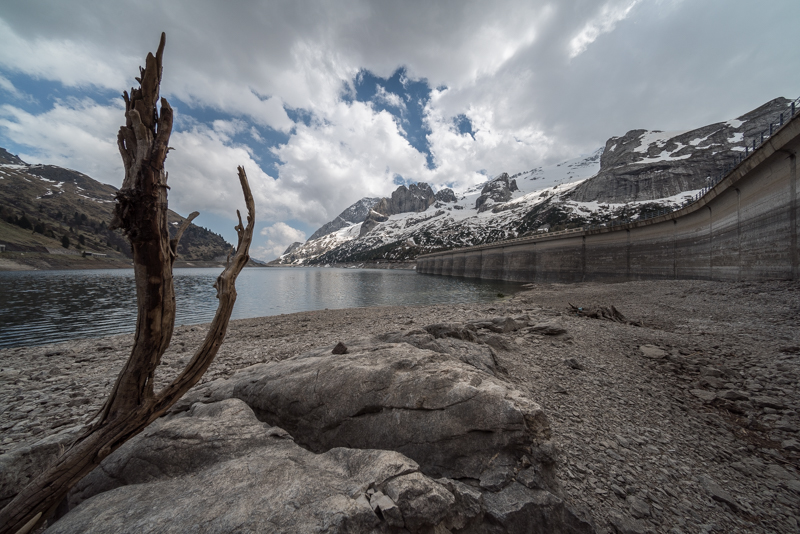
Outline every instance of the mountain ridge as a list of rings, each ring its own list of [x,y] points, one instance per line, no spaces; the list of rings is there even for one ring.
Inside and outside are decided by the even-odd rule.
[[[30,164],[0,147],[0,242],[7,253],[33,253],[48,255],[36,258],[35,268],[62,268],[66,265],[79,264],[77,258],[102,258],[110,266],[129,266],[131,255],[128,243],[120,231],[109,230],[117,188],[97,181],[80,172],[53,165]],[[191,224],[184,234],[178,248],[179,260],[190,262],[217,261],[228,253],[231,247],[222,237],[206,229]],[[167,218],[172,235],[185,218],[169,209]],[[16,257],[15,261],[27,260],[29,265],[33,258]],[[5,261],[10,261],[12,255],[4,254]]]
[[[552,165],[510,175],[502,173],[463,192],[431,199],[446,189],[435,193],[424,183],[402,186],[374,206],[363,221],[329,233],[320,239],[312,239],[270,263],[288,265],[304,265],[412,260],[420,254],[485,243],[589,224],[605,224],[617,219],[635,219],[666,207],[675,208],[708,185],[709,180],[745,152],[745,142],[763,130],[782,113],[787,112],[790,101],[780,96],[734,119],[678,132],[638,129],[608,139],[603,147],[592,153]],[[396,195],[407,195],[413,186],[415,198],[423,199],[427,206],[411,203],[402,210],[388,208]]]

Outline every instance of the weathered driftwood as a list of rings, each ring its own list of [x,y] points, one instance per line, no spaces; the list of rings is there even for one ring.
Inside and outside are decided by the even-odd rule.
[[[163,33],[156,55],[148,54],[145,68],[140,70],[139,87],[123,94],[126,105],[126,125],[119,129],[118,144],[125,168],[125,178],[117,197],[113,225],[124,231],[132,245],[138,310],[134,344],[131,353],[102,409],[86,427],[81,435],[57,460],[20,492],[0,513],[0,534],[26,532],[35,528],[50,516],[72,486],[93,469],[106,457],[160,416],[199,380],[212,362],[225,336],[236,297],[235,280],[249,259],[248,253],[254,226],[254,202],[244,169],[239,166],[238,173],[248,212],[246,227],[238,213],[238,246],[215,283],[219,300],[218,309],[204,341],[180,375],[161,391],[154,392],[154,375],[173,333],[176,306],[172,270],[180,237],[188,222],[170,240],[167,219],[167,174],[164,169],[173,117],[172,110],[165,99],[160,98],[160,114],[157,108],[162,71],[162,60],[165,38]]]

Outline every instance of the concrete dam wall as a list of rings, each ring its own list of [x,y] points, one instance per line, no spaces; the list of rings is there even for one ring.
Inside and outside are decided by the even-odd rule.
[[[800,147],[800,112],[697,201],[678,210],[658,217],[611,228],[581,229],[429,254],[417,258],[417,273],[487,279],[527,282],[621,281],[643,279],[694,279],[729,280],[800,279],[800,251],[798,247],[798,206],[800,189],[797,170],[797,154]]]

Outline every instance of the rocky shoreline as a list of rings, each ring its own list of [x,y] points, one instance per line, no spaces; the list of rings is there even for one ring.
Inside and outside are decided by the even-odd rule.
[[[384,343],[416,343],[416,348],[432,342],[484,351],[490,347],[498,369],[482,370],[539,405],[550,424],[557,460],[554,489],[579,517],[590,516],[597,532],[798,532],[800,519],[800,328],[800,284],[793,282],[644,281],[614,284],[537,285],[522,293],[487,304],[330,310],[234,321],[219,354],[196,391],[210,391],[224,379],[240,380],[250,365],[288,363],[340,341],[351,344],[368,336]],[[7,458],[31,445],[87,421],[98,409],[126,356],[132,336],[124,335],[43,346],[0,349],[0,450]],[[203,326],[178,327],[159,376],[162,385],[184,364],[205,333]],[[605,320],[599,311],[612,305],[630,321]],[[9,481],[0,484],[0,500],[8,497]],[[444,323],[449,330],[429,328]],[[570,303],[585,313],[573,313]],[[516,471],[517,486],[523,471]]]

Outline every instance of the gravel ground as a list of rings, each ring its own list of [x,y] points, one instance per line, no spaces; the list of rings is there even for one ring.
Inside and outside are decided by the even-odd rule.
[[[615,284],[536,285],[517,295],[488,304],[418,307],[388,307],[322,311],[234,321],[216,360],[202,381],[231,375],[238,369],[256,363],[282,359],[310,348],[367,335],[417,328],[429,324],[528,314],[530,326],[504,334],[480,333],[495,348],[509,380],[545,408],[561,449],[560,475],[565,499],[593,515],[599,532],[800,532],[800,390],[800,285],[796,282],[762,282],[644,281]],[[127,335],[41,346],[0,350],[0,453],[85,422],[98,410],[128,352],[133,336]],[[178,327],[159,376],[162,384],[177,373],[205,334],[203,326]],[[629,319],[642,326],[578,316],[570,312],[569,304],[585,308],[613,305]],[[547,321],[566,332],[545,336],[533,326]]]

